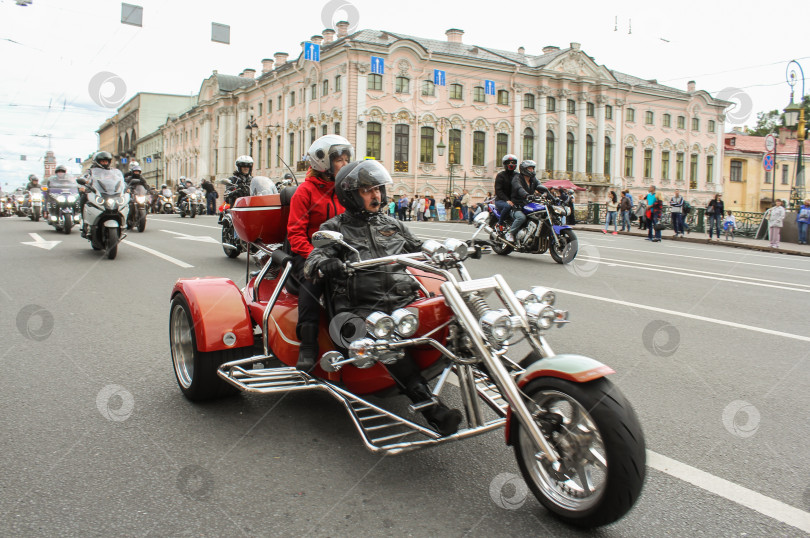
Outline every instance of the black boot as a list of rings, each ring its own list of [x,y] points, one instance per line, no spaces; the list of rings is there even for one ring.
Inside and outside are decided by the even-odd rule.
[[[460,411],[456,409],[451,409],[439,400],[437,403],[421,412],[432,428],[433,428],[444,436],[455,434],[462,419],[462,415]],[[421,375],[417,382],[409,386],[405,391],[407,396],[415,403],[421,403],[435,398]]]
[[[300,343],[298,361],[297,360],[296,368],[305,372],[309,372],[313,369],[318,358],[318,342],[319,324],[305,323],[300,326],[298,331],[301,342]]]

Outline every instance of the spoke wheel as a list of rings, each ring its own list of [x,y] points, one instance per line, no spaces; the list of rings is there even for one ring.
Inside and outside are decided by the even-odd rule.
[[[578,240],[574,232],[568,228],[560,232],[559,237],[559,246],[554,242],[552,237],[549,238],[550,244],[549,252],[552,257],[557,263],[564,264],[570,263],[576,257],[578,250]]]
[[[571,524],[586,527],[595,527],[616,521],[629,511],[639,496],[644,481],[646,456],[643,434],[634,412],[619,390],[604,378],[581,385],[556,378],[537,378],[524,388],[529,409],[546,438],[558,453],[560,466],[556,470],[542,453],[538,452],[526,431],[517,421],[513,424],[512,441],[521,471],[528,485],[541,503],[558,517]]]

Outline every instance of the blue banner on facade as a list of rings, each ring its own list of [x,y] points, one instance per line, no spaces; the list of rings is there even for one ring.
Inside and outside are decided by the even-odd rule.
[[[146,157],[146,163],[150,163],[152,162],[152,158],[150,157]]]
[[[81,162],[81,158],[75,158],[75,162],[79,164],[81,164],[82,160]]]
[[[128,160],[128,159],[124,157],[120,159],[120,163],[123,164],[127,164]]]
[[[485,94],[488,95],[495,95],[495,85],[494,81],[489,80],[485,80]]]
[[[304,54],[305,60],[310,60],[316,62],[320,62],[320,45],[310,42],[305,42],[304,49]]]
[[[371,73],[383,75],[384,73],[384,59],[381,57],[371,56]]]
[[[445,80],[446,82],[446,75],[445,71],[434,69],[434,85],[439,86],[446,86]]]

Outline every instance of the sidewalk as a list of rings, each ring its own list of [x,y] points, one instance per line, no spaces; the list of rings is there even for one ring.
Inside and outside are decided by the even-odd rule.
[[[782,242],[778,249],[771,248],[766,240],[758,240],[746,237],[737,237],[733,240],[726,241],[722,235],[719,241],[712,240],[710,244],[715,245],[767,252],[810,257],[810,245],[804,245]],[[662,241],[673,241],[678,242],[708,244],[708,234],[695,232],[688,234],[684,237],[674,238],[672,229],[666,229],[662,232]],[[578,232],[587,231],[601,234],[604,229],[604,225],[576,224],[573,229]],[[619,232],[619,235],[647,238],[647,230],[640,230],[635,224],[630,232]]]

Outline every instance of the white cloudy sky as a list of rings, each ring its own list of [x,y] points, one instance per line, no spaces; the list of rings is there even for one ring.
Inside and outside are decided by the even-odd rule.
[[[325,0],[269,1],[231,0],[226,1],[128,0],[144,7],[144,26],[139,28],[120,24],[121,4],[113,0],[34,0],[31,6],[18,7],[13,0],[0,0],[0,185],[6,190],[21,183],[29,173],[42,174],[41,158],[48,146],[48,133],[59,163],[69,163],[92,152],[97,146],[96,128],[112,112],[91,101],[88,86],[94,75],[102,71],[114,72],[126,83],[127,99],[139,91],[194,94],[213,69],[236,75],[247,66],[261,70],[260,60],[282,50],[297,56],[300,42],[322,31]],[[541,2],[536,0],[464,1],[411,0],[398,5],[377,0],[350,0],[359,15],[358,28],[370,28],[440,39],[450,26],[465,30],[464,42],[509,51],[524,45],[528,54],[538,54],[543,45],[567,46],[572,41],[580,42],[585,51],[607,67],[681,88],[691,79],[715,96],[729,88],[740,88],[751,102],[751,110],[737,110],[740,123],[754,124],[756,111],[785,107],[790,96],[784,73],[788,60],[798,58],[810,75],[810,40],[790,28],[794,21],[808,21],[810,3],[806,0],[720,2],[688,0],[678,2],[616,1]],[[231,25],[231,45],[210,42],[210,22]],[[20,161],[20,154],[28,155],[28,161]],[[338,11],[335,21],[346,17]],[[618,16],[618,31],[613,30]]]

